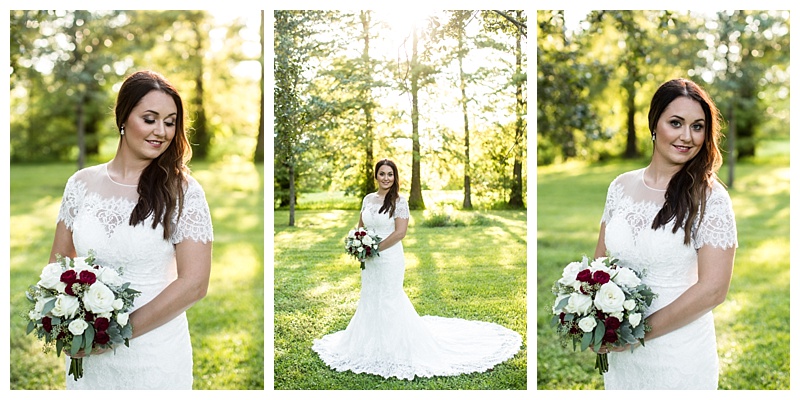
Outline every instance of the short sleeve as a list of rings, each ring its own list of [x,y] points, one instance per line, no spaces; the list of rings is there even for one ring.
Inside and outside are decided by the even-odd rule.
[[[213,227],[209,207],[203,190],[199,183],[195,180],[190,178],[184,197],[184,206],[176,227],[175,231],[171,237],[171,243],[176,244],[188,239],[198,242],[206,243],[213,241]]]
[[[409,206],[407,200],[401,196],[397,199],[394,214],[394,218],[410,219],[410,215]]]
[[[621,196],[623,192],[623,189],[617,177],[610,185],[607,191],[606,200],[602,217],[601,223],[608,223],[612,217]]]
[[[74,175],[67,180],[56,223],[63,221],[66,227],[71,231],[73,230],[73,225],[86,192],[86,184]]]
[[[738,247],[737,229],[731,200],[727,191],[718,182],[714,187],[706,203],[704,216],[697,227],[693,237],[695,249],[699,249],[704,246],[708,245],[723,249]]]

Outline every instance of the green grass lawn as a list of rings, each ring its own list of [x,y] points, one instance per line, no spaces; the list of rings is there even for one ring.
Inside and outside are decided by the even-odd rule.
[[[264,283],[263,166],[246,162],[228,161],[223,163],[193,165],[193,174],[203,187],[211,210],[215,237],[210,285],[207,297],[193,306],[188,312],[194,355],[194,389],[264,389]],[[43,354],[41,344],[34,336],[25,335],[26,322],[22,315],[29,309],[24,293],[29,284],[34,284],[48,259],[61,197],[67,179],[75,170],[74,164],[50,164],[46,165],[11,165],[10,170],[10,314],[10,389],[61,389],[65,387],[63,358],[57,358],[54,352]]]
[[[288,211],[276,210],[274,218],[274,275],[274,389],[527,389],[527,278],[527,230],[526,211],[458,212],[457,220],[481,222],[457,227],[429,228],[420,226],[425,212],[413,211],[407,235],[403,241],[406,259],[405,290],[419,314],[487,321],[500,324],[520,333],[523,338],[523,349],[514,357],[488,372],[449,377],[421,378],[410,381],[349,372],[336,372],[328,368],[311,348],[313,340],[331,332],[345,329],[356,309],[360,287],[360,270],[357,262],[343,253],[343,237],[358,223],[358,210],[313,209],[296,211],[296,227],[287,227]],[[347,201],[334,198],[330,202],[341,204]],[[480,219],[473,218],[473,214],[483,215]]]
[[[780,157],[778,162],[757,161],[752,163],[737,165],[734,187],[729,189],[736,217],[739,241],[731,287],[726,301],[714,310],[720,363],[720,389],[789,389],[789,309],[790,279],[789,260],[790,252],[789,231],[790,201],[788,157]],[[553,300],[551,289],[566,263],[584,255],[593,256],[608,185],[619,173],[646,166],[645,162],[618,162],[598,165],[570,164],[538,168],[537,237],[537,389],[603,389],[602,379],[594,369],[594,353],[587,351],[582,353],[561,347],[550,324],[550,310]],[[723,165],[721,177],[727,177],[727,171]]]

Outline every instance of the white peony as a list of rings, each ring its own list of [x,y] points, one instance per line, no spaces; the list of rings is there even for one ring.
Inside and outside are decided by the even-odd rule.
[[[128,322],[129,318],[129,314],[127,313],[120,313],[118,314],[117,315],[116,320],[121,327],[124,327]]]
[[[79,318],[72,321],[68,326],[69,331],[74,335],[82,335],[88,326],[88,323],[84,320]]]
[[[592,300],[591,296],[578,293],[572,293],[566,306],[564,310],[569,313],[576,313],[579,315],[586,315],[591,308],[592,304]]]
[[[596,322],[594,317],[588,316],[590,317],[585,317],[581,319],[578,323],[579,328],[585,332],[592,332],[597,325],[597,322]]]
[[[51,312],[55,316],[63,317],[68,318],[73,318],[78,310],[80,304],[78,298],[76,297],[64,294],[59,294],[56,298],[55,304]]]
[[[88,290],[84,293],[83,298],[84,304],[87,310],[95,314],[107,313],[113,311],[113,303],[115,299],[114,293],[104,284],[101,282],[95,282],[95,284],[91,285]]]
[[[57,263],[50,263],[44,267],[40,275],[40,279],[37,285],[44,288],[63,291],[59,289],[59,286],[63,287],[67,286],[62,282],[60,281],[60,277],[63,272],[61,265]]]
[[[600,287],[597,293],[593,304],[599,309],[608,314],[623,311],[623,304],[625,300],[625,293],[613,282],[608,282]]]
[[[641,313],[632,313],[628,318],[628,319],[630,323],[633,328],[637,327],[640,324],[642,317]]]
[[[641,280],[632,270],[623,267],[618,269],[616,273],[612,279],[618,285],[632,288],[636,287],[641,284]]]

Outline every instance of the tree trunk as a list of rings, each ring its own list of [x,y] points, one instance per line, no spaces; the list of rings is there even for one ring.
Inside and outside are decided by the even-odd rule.
[[[733,101],[729,106],[729,124],[730,128],[727,139],[728,149],[729,154],[728,161],[728,184],[727,182],[728,189],[733,189],[734,185],[735,171],[735,164],[737,159],[736,148],[736,121],[734,115],[734,110]]]
[[[458,58],[460,78],[461,102],[464,125],[464,154],[465,158],[464,165],[464,197],[462,209],[472,209],[470,179],[470,136],[468,112],[468,99],[466,93],[466,77],[463,69],[464,47],[464,27],[460,25],[458,35],[459,48],[458,51]]]
[[[295,226],[295,172],[294,163],[290,162],[288,166],[289,170],[289,226]]]
[[[410,196],[408,201],[410,209],[425,209],[424,202],[421,191],[420,154],[419,130],[418,123],[419,116],[418,103],[419,77],[420,71],[417,51],[418,41],[417,28],[415,24],[413,31],[411,75],[412,113],[411,111],[412,127],[412,175]]]
[[[195,98],[193,99],[195,118],[193,125],[194,133],[192,142],[196,145],[193,148],[193,157],[203,160],[207,158],[210,144],[210,134],[208,130],[206,114],[204,110],[203,61],[203,37],[204,33],[200,31],[200,23],[194,24],[196,30],[195,34],[197,41],[196,52],[197,72],[195,76]]]
[[[261,12],[261,31],[260,33],[261,49],[260,61],[262,66],[261,71],[261,83],[260,87],[261,97],[261,101],[259,125],[259,130],[257,138],[257,142],[253,160],[256,163],[264,163],[265,154],[264,145],[265,141],[264,132],[265,117],[264,110],[265,106],[264,97],[265,96],[264,89],[265,74],[264,59],[264,46],[265,42],[264,35],[264,9]]]
[[[626,149],[624,155],[625,158],[635,158],[639,156],[637,145],[635,122],[635,114],[636,110],[635,101],[635,86],[633,82],[629,82],[625,87],[627,94],[627,138]]]
[[[369,51],[370,47],[370,18],[369,11],[361,11],[360,16],[362,27],[364,41],[364,45],[362,55],[362,61],[364,68],[366,84],[362,96],[362,110],[364,114],[365,121],[364,134],[365,148],[364,175],[365,182],[363,188],[365,195],[376,191],[373,168],[374,160],[373,148],[374,134],[374,124],[372,112],[372,99],[371,95],[372,81],[372,68]]]
[[[508,206],[515,208],[524,208],[523,194],[522,163],[524,156],[523,142],[525,131],[523,122],[524,108],[524,100],[522,95],[523,89],[523,82],[517,78],[516,83],[516,113],[515,136],[515,151],[511,191]],[[522,34],[520,30],[517,30],[516,39],[516,76],[522,75],[522,46],[521,42]]]
[[[85,121],[84,104],[84,98],[83,93],[79,94],[76,108],[78,147],[79,151],[77,165],[78,170],[83,169],[85,165],[86,159]]]

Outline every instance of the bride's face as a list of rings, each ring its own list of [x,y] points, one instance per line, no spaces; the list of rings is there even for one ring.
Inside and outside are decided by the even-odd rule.
[[[378,183],[381,190],[387,190],[391,188],[395,180],[394,173],[392,169],[389,165],[382,165],[376,173],[376,178]]]
[[[659,118],[656,128],[654,158],[658,161],[674,165],[682,165],[696,156],[700,151],[705,140],[706,126],[705,114],[699,102],[687,97],[678,97],[669,104]]]

